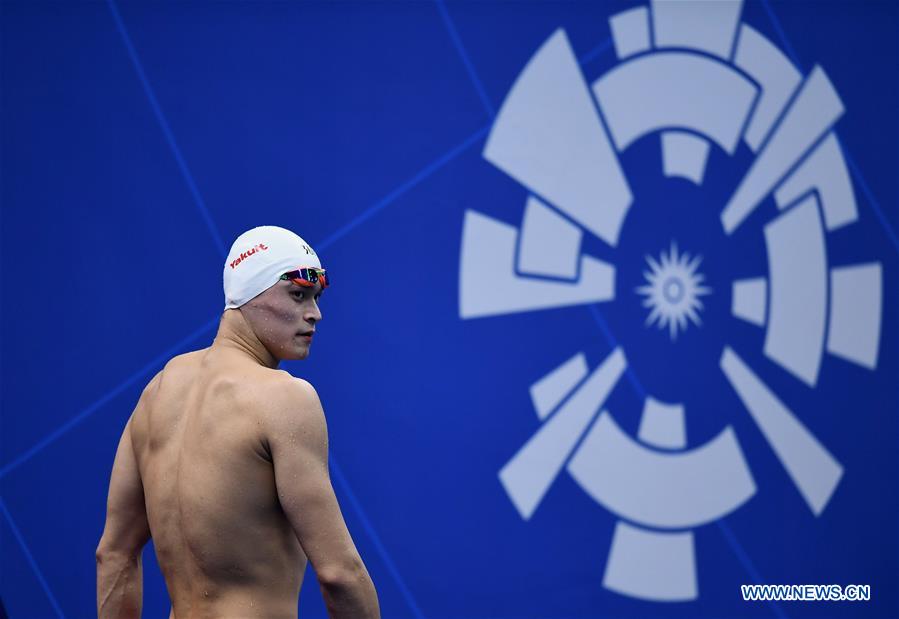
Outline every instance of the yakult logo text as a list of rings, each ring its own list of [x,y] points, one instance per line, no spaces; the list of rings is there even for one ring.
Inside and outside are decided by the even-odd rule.
[[[263,244],[265,243],[260,243],[249,250],[245,252],[241,252],[239,256],[228,265],[233,269],[238,265],[244,260],[250,256],[260,251],[266,250],[269,248]]]

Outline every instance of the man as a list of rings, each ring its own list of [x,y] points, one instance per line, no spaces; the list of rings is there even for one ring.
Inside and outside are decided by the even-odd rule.
[[[281,360],[306,358],[321,314],[317,302],[328,282],[317,255],[300,237],[282,228],[267,226],[252,229],[237,238],[224,265],[225,309],[212,347],[174,357],[147,385],[122,435],[111,475],[105,528],[96,553],[99,618],[140,617],[142,598],[141,550],[151,536],[172,602],[171,618],[230,617],[296,617],[299,592],[308,558],[315,570],[330,617],[379,618],[377,594],[346,527],[330,482],[327,465],[327,432],[323,411],[313,386],[277,368]]]

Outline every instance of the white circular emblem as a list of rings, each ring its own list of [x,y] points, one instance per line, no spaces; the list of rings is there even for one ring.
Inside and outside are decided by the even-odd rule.
[[[473,210],[465,213],[460,264],[460,317],[468,319],[569,306],[639,301],[644,328],[657,332],[662,346],[691,345],[703,337],[704,300],[730,297],[729,315],[764,330],[763,356],[812,389],[828,353],[870,369],[876,368],[881,328],[882,271],[880,263],[829,264],[827,235],[859,218],[853,188],[834,126],[845,110],[834,86],[819,66],[804,75],[763,35],[740,20],[741,1],[657,2],[612,16],[610,22],[618,64],[590,84],[585,81],[564,31],[557,30],[527,63],[504,101],[483,151],[485,158],[528,190],[520,229]],[[633,366],[627,355],[639,353],[618,345],[595,369],[579,350],[529,387],[541,426],[499,472],[499,479],[521,517],[529,520],[563,467],[594,501],[619,516],[602,579],[604,587],[630,597],[658,601],[685,601],[699,597],[692,528],[730,514],[754,495],[758,486],[731,425],[700,445],[687,441],[686,402],[667,402],[646,393],[637,437],[624,432],[606,406],[610,393]],[[622,165],[621,155],[646,136],[658,136],[663,176],[703,187],[710,156],[752,153],[749,167],[715,211],[707,211],[726,247],[747,220],[762,221],[766,261],[757,261],[753,276],[707,281],[702,247],[683,244],[676,229],[646,252],[639,266],[614,260],[637,191]],[[842,477],[843,467],[796,415],[801,402],[784,403],[729,342],[716,348],[716,370],[702,380],[724,382],[756,424],[814,515],[824,511]],[[583,251],[585,232],[606,245],[613,259],[601,260]],[[637,283],[616,281],[629,267],[643,273]]]

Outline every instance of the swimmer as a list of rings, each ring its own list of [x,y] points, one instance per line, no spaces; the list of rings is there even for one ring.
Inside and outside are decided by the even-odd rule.
[[[110,479],[105,527],[97,549],[97,599],[99,619],[140,616],[142,604],[142,550],[151,536],[172,604],[171,619],[228,617],[241,618],[297,618],[298,597],[308,560],[313,565],[330,618],[379,618],[377,593],[344,522],[329,477],[326,421],[317,393],[309,383],[278,369],[279,361],[307,358],[321,313],[317,302],[330,281],[313,249],[299,237],[284,228],[262,226],[246,232],[236,239],[224,266],[225,309],[211,347],[174,357],[146,386],[121,436]]]

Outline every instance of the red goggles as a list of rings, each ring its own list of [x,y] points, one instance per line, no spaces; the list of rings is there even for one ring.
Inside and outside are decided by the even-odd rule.
[[[329,287],[329,278],[326,273],[325,269],[314,267],[304,267],[286,273],[280,276],[280,280],[287,280],[297,285],[305,287],[311,287],[320,282],[322,289]]]

